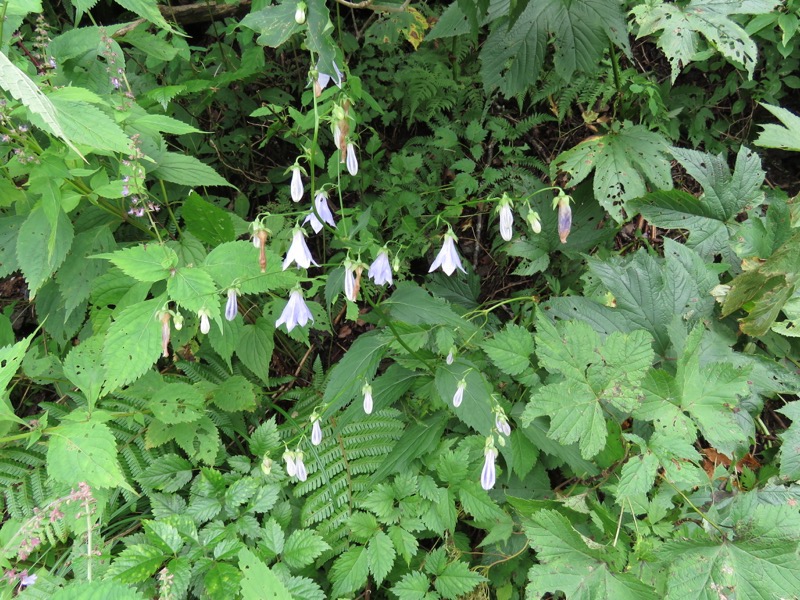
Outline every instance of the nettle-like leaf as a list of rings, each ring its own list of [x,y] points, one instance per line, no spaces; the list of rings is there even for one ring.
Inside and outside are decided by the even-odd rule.
[[[312,530],[304,529],[293,531],[290,536],[286,539],[282,553],[282,559],[291,569],[301,569],[310,564],[323,552],[330,549],[330,546],[322,539],[318,533]]]
[[[565,516],[553,510],[542,510],[533,514],[530,521],[524,528],[540,563],[530,568],[528,575],[529,583],[526,589],[526,598],[537,599],[560,590],[571,600],[655,600],[658,596],[652,588],[642,582],[629,572],[623,571],[624,563],[622,549],[610,546],[602,547],[589,541],[576,531]]]
[[[770,148],[778,148],[793,151],[800,151],[800,117],[781,107],[762,103],[760,104],[776,117],[783,125],[767,124],[761,125],[762,129],[758,137],[753,143],[759,146]]]
[[[109,260],[127,275],[141,282],[156,282],[169,278],[171,271],[178,265],[178,257],[172,249],[164,245],[142,244],[111,253],[96,255],[96,258],[104,258]]]
[[[221,186],[234,187],[211,167],[193,156],[170,152],[165,152],[153,157],[158,166],[152,171],[152,175],[163,180],[187,186]]]
[[[709,44],[729,60],[745,68],[751,80],[757,60],[757,46],[745,30],[732,19],[730,15],[771,13],[781,0],[693,0],[684,6],[670,2],[658,1],[639,4],[631,10],[640,27],[638,37],[660,33],[656,42],[665,54],[671,66],[673,84],[683,68],[696,58],[703,48],[700,44],[701,34]]]
[[[252,244],[242,241],[221,243],[211,251],[206,258],[203,266],[221,289],[236,287],[244,294],[262,293],[276,289],[290,289],[297,283],[298,277],[293,270],[282,270],[280,258],[268,249],[265,249],[267,262],[266,273],[261,273],[259,265],[259,250],[254,248]]]
[[[52,216],[40,205],[36,205],[20,228],[17,243],[17,261],[28,284],[31,299],[36,293],[64,261],[72,245],[74,233],[73,225],[69,217],[59,207]]]
[[[279,47],[303,27],[295,21],[295,12],[297,8],[297,4],[291,1],[287,1],[280,4],[267,6],[257,11],[252,12],[242,19],[240,25],[251,29],[261,34],[257,39],[258,44],[275,48]]]
[[[627,334],[613,332],[602,344],[598,335],[588,324],[578,321],[561,322],[554,325],[540,313],[537,323],[538,329],[536,339],[540,364],[551,373],[562,375],[565,380],[538,388],[532,395],[522,416],[522,421],[526,426],[539,416],[550,416],[549,437],[566,445],[578,442],[583,457],[588,459],[596,455],[605,447],[607,435],[605,413],[611,408],[624,414],[630,413],[640,401],[639,385],[653,361],[652,337],[645,331],[640,330]]]
[[[483,342],[482,347],[499,369],[510,375],[519,375],[531,366],[530,357],[533,353],[534,349],[533,339],[530,332],[525,328],[509,322],[506,327],[491,338]]]
[[[796,400],[777,410],[792,420],[792,424],[780,435],[782,442],[781,451],[780,474],[783,479],[793,481],[800,480],[800,402]]]
[[[724,157],[685,149],[673,148],[672,153],[691,176],[703,187],[704,193],[698,198],[679,190],[661,191],[650,193],[627,204],[631,210],[640,213],[655,226],[672,229],[685,229],[690,232],[685,245],[696,250],[703,258],[711,260],[718,254],[722,254],[725,261],[734,262],[735,258],[730,248],[730,238],[738,215],[762,204],[765,196],[761,189],[764,179],[764,173],[759,156],[742,145],[737,155],[734,173],[730,172]]]
[[[797,510],[790,506],[750,505],[744,510],[733,510],[737,519],[731,523],[729,538],[721,540],[712,534],[691,540],[668,542],[658,550],[657,556],[668,569],[666,596],[668,600],[692,598],[703,599],[734,595],[739,600],[755,600],[791,597],[800,589],[800,561],[798,557],[800,521]]]
[[[576,186],[594,170],[593,188],[595,197],[611,216],[620,223],[625,220],[624,209],[630,217],[631,210],[626,203],[647,193],[647,181],[659,190],[672,189],[671,165],[668,157],[669,147],[665,138],[641,125],[633,125],[627,122],[603,136],[593,136],[559,155],[551,164],[551,175],[554,179],[560,170],[570,175],[569,186]]]
[[[604,306],[593,300],[583,297],[553,298],[547,305],[550,314],[559,319],[579,319],[590,324],[596,331],[606,334],[616,331],[627,332],[643,329],[651,333],[655,341],[655,351],[662,356],[670,346],[669,325],[676,317],[691,323],[712,315],[714,301],[709,292],[718,282],[719,267],[705,262],[692,250],[665,237],[663,259],[653,257],[643,250],[623,259],[602,260],[591,257],[588,262],[590,273],[598,278],[614,298],[615,307]]]
[[[250,551],[245,548],[238,552],[239,564],[242,573],[241,588],[243,600],[290,600],[294,597],[272,570]]]

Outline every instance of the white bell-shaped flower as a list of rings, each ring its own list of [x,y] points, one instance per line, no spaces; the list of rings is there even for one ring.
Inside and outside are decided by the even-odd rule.
[[[286,270],[294,261],[300,267],[305,268],[309,268],[311,264],[319,266],[313,259],[309,249],[305,240],[305,233],[302,228],[298,227],[294,229],[292,242],[283,262],[283,270]]]
[[[234,320],[238,312],[238,294],[237,290],[233,288],[229,288],[227,294],[227,301],[225,311],[225,316],[226,320],[230,321]]]
[[[454,408],[458,408],[462,403],[465,389],[467,385],[465,379],[461,379],[458,384],[452,400]]]
[[[368,277],[372,279],[376,285],[393,284],[392,270],[389,261],[387,251],[383,248],[370,266],[368,272]]]
[[[209,313],[204,309],[198,310],[198,315],[200,319],[200,331],[204,334],[208,334],[210,330],[210,326]]]
[[[311,441],[314,446],[319,446],[322,441],[322,436],[323,436],[319,418],[314,418],[312,428]]]
[[[496,469],[495,462],[498,452],[493,446],[487,446],[484,452],[485,460],[481,475],[481,485],[484,490],[488,490],[492,489],[496,481]]]
[[[351,176],[357,175],[358,171],[358,160],[356,154],[354,145],[352,143],[348,143],[346,149],[346,165],[347,169]]]
[[[311,312],[308,308],[305,302],[300,289],[296,288],[290,293],[290,297],[280,317],[275,324],[276,328],[282,324],[286,324],[287,332],[291,332],[296,325],[305,326],[309,320],[313,322],[314,320]]]
[[[292,177],[290,187],[291,198],[294,202],[298,202],[302,199],[304,188],[302,180],[301,171],[299,167],[296,166],[292,168]]]
[[[466,270],[463,267],[455,245],[457,238],[450,229],[445,235],[443,245],[435,260],[428,271],[432,272],[440,267],[449,277],[457,268],[466,274]]]
[[[303,461],[303,452],[295,452],[295,461],[297,469],[296,475],[298,479],[302,482],[306,481],[308,476],[306,467]]]
[[[368,383],[363,386],[362,390],[363,396],[363,408],[364,412],[368,415],[372,413],[373,409],[373,402],[372,389],[371,385]]]
[[[510,241],[513,236],[513,220],[514,220],[511,201],[505,194],[498,209],[499,215],[499,221],[501,237],[506,241]]]
[[[323,222],[329,224],[332,228],[336,228],[335,220],[327,202],[327,192],[320,191],[316,194],[314,203],[315,207],[315,211],[312,210],[306,217],[302,224],[310,223],[315,233],[319,233],[323,228]],[[321,217],[322,221],[319,220]]]

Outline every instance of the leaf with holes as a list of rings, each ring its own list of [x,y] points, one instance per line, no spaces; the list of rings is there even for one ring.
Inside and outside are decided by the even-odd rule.
[[[555,179],[559,171],[567,172],[571,178],[568,184],[574,186],[580,183],[594,170],[593,190],[596,198],[614,219],[621,224],[625,219],[624,211],[631,213],[626,203],[647,193],[647,182],[657,189],[664,190],[672,188],[671,165],[668,157],[669,147],[664,137],[640,125],[632,125],[626,122],[622,127],[602,136],[595,136],[560,154],[551,164],[551,176]]]

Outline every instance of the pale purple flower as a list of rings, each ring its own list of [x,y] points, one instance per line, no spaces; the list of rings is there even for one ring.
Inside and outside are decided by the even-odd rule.
[[[373,402],[372,389],[371,384],[367,383],[362,387],[363,399],[363,408],[364,412],[368,415],[372,413],[373,409]]]
[[[303,452],[295,452],[295,458],[296,468],[297,470],[296,475],[298,479],[303,482],[306,481],[308,476],[306,467],[303,461]]]
[[[200,319],[200,329],[201,333],[205,334],[209,334],[210,328],[209,314],[204,308],[197,312]]]
[[[319,266],[313,259],[305,240],[305,231],[301,228],[297,226],[294,230],[292,242],[283,263],[283,270],[286,270],[294,261],[300,267],[305,268],[309,268],[311,264]]]
[[[31,586],[35,584],[38,578],[38,574],[28,574],[27,570],[25,570],[20,573],[20,587],[27,587]]]
[[[343,74],[334,61],[332,65],[335,71],[333,75],[325,73],[319,70],[319,65],[317,65],[318,76],[317,77],[317,84],[320,90],[324,90],[332,79],[336,85],[340,88],[342,87],[343,79]]]
[[[295,460],[295,453],[288,450],[283,454],[283,458],[286,464],[285,469],[288,476],[292,477],[297,474],[297,464]]]
[[[466,274],[466,270],[463,267],[455,245],[457,238],[450,229],[445,235],[443,245],[440,251],[431,266],[428,272],[432,272],[440,267],[449,277],[457,268]]]
[[[501,203],[499,209],[499,221],[501,237],[506,241],[510,241],[513,236],[513,215],[511,202],[504,194],[504,199]]]
[[[368,272],[368,276],[372,279],[376,285],[393,284],[392,271],[386,250],[385,249],[380,251],[374,262],[370,266]]]
[[[488,490],[492,489],[496,481],[496,473],[495,460],[498,454],[496,449],[492,446],[487,446],[484,452],[485,456],[485,460],[481,475],[481,485],[484,490]]]
[[[229,321],[233,321],[238,313],[238,293],[236,289],[230,288],[227,293],[227,301],[225,311],[225,318]]]
[[[571,229],[572,219],[572,213],[570,205],[571,196],[565,195],[561,195],[557,198],[558,214],[558,232],[561,243],[566,243],[569,234]]]
[[[351,176],[357,175],[358,171],[358,162],[353,143],[348,143],[346,149],[346,163],[347,169]]]
[[[452,400],[454,408],[458,408],[462,403],[465,389],[467,385],[465,379],[461,379],[458,384]]]
[[[315,206],[316,212],[313,210],[308,214],[303,222],[303,225],[310,222],[311,226],[315,233],[319,233],[323,228],[323,222],[329,224],[332,228],[336,228],[335,220],[327,202],[327,192],[323,191],[319,191],[315,197]],[[317,215],[322,218],[322,223],[319,219]]]
[[[446,357],[446,364],[448,365],[452,365],[454,361],[454,349],[451,348]]]
[[[510,426],[504,414],[499,412],[498,412],[496,416],[496,422],[495,424],[498,431],[507,437],[510,436],[511,432]]]
[[[287,332],[291,332],[296,325],[305,326],[309,320],[314,321],[312,314],[305,302],[300,289],[295,289],[291,291],[289,300],[280,317],[275,324],[276,328],[282,324],[286,324]]]
[[[322,436],[323,436],[321,427],[320,422],[318,418],[314,418],[312,428],[311,441],[314,446],[319,446],[322,441]]]
[[[291,197],[294,202],[302,200],[304,188],[302,180],[300,168],[296,166],[292,168],[292,177],[290,187]]]

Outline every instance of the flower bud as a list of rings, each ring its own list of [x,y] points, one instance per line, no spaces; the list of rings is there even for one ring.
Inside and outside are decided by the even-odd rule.
[[[540,218],[538,212],[534,211],[529,211],[526,218],[534,234],[539,234],[542,228]]]
[[[561,243],[566,243],[569,234],[571,229],[572,219],[572,213],[570,205],[571,197],[565,194],[564,194],[562,190],[556,198],[558,211],[558,232]]]
[[[306,2],[299,2],[297,5],[295,15],[295,22],[300,25],[304,24],[306,20]]]
[[[358,172],[358,162],[354,146],[352,143],[348,143],[346,149],[346,163],[347,169],[351,176],[355,176]]]
[[[200,320],[200,331],[204,334],[208,334],[210,330],[210,326],[209,315],[205,309],[201,309],[198,313]]]
[[[457,388],[452,400],[454,408],[457,408],[462,404],[464,392],[467,384],[465,379],[461,379],[458,384]]]
[[[323,435],[319,419],[314,417],[312,428],[311,441],[314,446],[318,446],[321,444]]]
[[[229,321],[233,321],[238,313],[238,298],[237,300],[238,293],[236,289],[230,288],[227,293],[227,300],[225,312],[225,318]]]
[[[290,187],[291,198],[294,202],[298,202],[302,199],[304,188],[300,168],[296,166],[292,168],[292,177]]]
[[[261,471],[266,475],[270,475],[272,467],[273,462],[271,458],[266,454],[263,458],[261,465]]]
[[[373,409],[373,404],[372,389],[371,384],[367,383],[362,387],[363,399],[363,408],[364,412],[368,415],[372,413]]]

